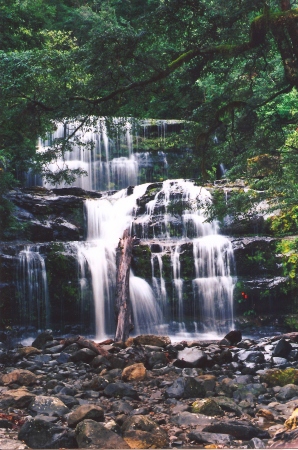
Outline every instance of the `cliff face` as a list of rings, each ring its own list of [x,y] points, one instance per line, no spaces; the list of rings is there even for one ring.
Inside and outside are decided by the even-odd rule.
[[[84,204],[87,199],[101,198],[102,194],[76,188],[47,190],[42,187],[11,192],[9,196],[16,206],[16,216],[25,226],[15,242],[0,243],[0,307],[2,326],[13,325],[41,328],[49,326],[66,331],[75,325],[85,332],[94,333],[94,275],[89,265],[80,261],[79,242],[86,240],[86,221]],[[173,182],[169,182],[168,192],[161,183],[151,183],[137,201],[132,224],[133,232],[138,238],[133,250],[132,269],[135,275],[150,284],[156,297],[162,298],[165,317],[173,323],[177,318],[190,322],[195,315],[200,327],[202,312],[197,308],[196,292],[202,288],[196,284],[197,274],[196,258],[200,259],[197,247],[198,231],[193,221],[187,220],[192,207],[190,196],[186,198],[184,190]],[[233,299],[235,315],[244,314],[249,318],[261,314],[285,314],[293,311],[293,296],[295,286],[284,269],[284,256],[279,253],[280,239],[269,237],[238,236],[228,238],[234,251],[234,262],[228,262],[228,276],[233,278]],[[221,244],[224,259],[228,254],[227,243]],[[113,275],[111,271],[107,276],[113,285]],[[128,188],[127,195],[133,193],[133,188]],[[219,271],[218,261],[215,265],[215,271]]]

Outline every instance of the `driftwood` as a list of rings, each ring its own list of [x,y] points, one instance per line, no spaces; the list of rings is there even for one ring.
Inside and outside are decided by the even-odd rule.
[[[131,305],[129,297],[129,280],[133,242],[133,238],[129,235],[129,231],[125,229],[122,239],[119,240],[118,246],[116,252],[116,266],[117,270],[116,277],[116,289],[115,304],[116,322],[117,324],[115,336],[115,341],[117,342],[121,341],[124,342],[129,338],[129,333],[133,327],[132,320],[132,314]]]
[[[90,340],[84,338],[80,336],[75,336],[73,337],[67,338],[60,341],[61,344],[63,344],[64,348],[74,343],[78,344],[79,346],[83,348],[87,348],[95,352],[96,354],[101,355],[106,357],[110,356],[110,354],[107,350],[103,349],[100,345]]]

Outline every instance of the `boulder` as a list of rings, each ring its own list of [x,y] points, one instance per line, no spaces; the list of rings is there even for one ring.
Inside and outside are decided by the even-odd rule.
[[[177,359],[174,363],[175,366],[178,367],[184,368],[189,367],[205,367],[207,360],[207,355],[201,350],[195,347],[190,347],[192,348],[186,348],[183,350],[178,352]]]
[[[217,444],[227,446],[229,446],[233,444],[233,436],[229,435],[230,434],[211,433],[198,431],[194,430],[188,434],[188,438],[193,441],[194,441],[199,444]]]
[[[104,394],[108,397],[119,397],[121,398],[125,396],[126,397],[130,397],[134,399],[138,400],[139,398],[137,391],[132,388],[132,387],[124,383],[120,382],[116,383],[111,383],[105,387],[104,392]]]
[[[53,339],[52,331],[50,330],[45,330],[44,332],[40,333],[32,343],[32,346],[37,348],[39,349],[43,349],[45,345],[48,341],[52,341]]]
[[[77,351],[78,352],[73,353],[70,359],[74,362],[83,362],[88,363],[92,361],[97,355],[94,351],[87,348],[83,348]]]
[[[130,448],[136,449],[157,448],[166,448],[169,446],[169,442],[167,434],[151,419],[143,415],[137,415],[128,418],[123,424],[122,428],[123,436],[124,440],[126,441]]]
[[[70,427],[74,427],[80,422],[86,419],[91,419],[97,422],[103,422],[104,420],[104,412],[102,408],[96,405],[89,404],[85,404],[80,406],[69,414],[67,421],[68,421],[68,426]]]
[[[127,449],[131,448],[124,439],[114,432],[110,430],[100,423],[90,419],[86,419],[78,424],[75,429],[75,433],[77,444],[79,448],[116,449]]]
[[[280,389],[280,391],[276,394],[276,398],[281,401],[286,401],[298,396],[298,386],[293,384],[288,384],[284,386]]]
[[[277,342],[277,343],[273,351],[272,356],[274,357],[287,358],[292,349],[292,345],[286,340],[283,338]]]
[[[0,384],[7,385],[15,384],[16,383],[23,386],[29,386],[36,383],[37,378],[35,374],[28,370],[20,369],[16,369],[11,372],[4,374],[0,376]]]
[[[214,433],[219,433],[228,434],[232,435],[235,439],[240,440],[249,440],[255,437],[262,439],[267,439],[271,437],[268,432],[261,429],[255,426],[248,421],[234,421],[236,420],[220,421],[218,420],[217,422],[213,422],[212,424],[205,427],[203,431]]]
[[[132,365],[125,368],[124,369],[122,373],[122,380],[125,381],[141,381],[145,379],[146,377],[146,370],[145,366],[141,363],[137,363]]]
[[[173,383],[165,392],[165,396],[168,398],[200,398],[205,397],[206,391],[201,381],[195,378],[189,377],[178,377]]]
[[[165,347],[170,344],[171,344],[171,339],[167,336],[147,335],[140,335],[134,338],[134,344],[137,345],[150,345],[160,347]]]
[[[191,411],[192,413],[196,413],[203,414],[207,416],[221,416],[225,415],[223,410],[211,397],[207,399],[196,400],[191,407]]]
[[[34,449],[51,448],[77,448],[77,443],[73,432],[62,427],[47,421],[40,418],[33,418],[24,423],[18,434],[18,439],[25,442],[29,447]]]
[[[233,330],[229,332],[224,338],[225,339],[232,345],[236,345],[238,343],[242,340],[242,334],[240,330]]]
[[[29,408],[32,413],[36,415],[41,414],[52,416],[59,416],[57,417],[63,416],[69,412],[69,408],[60,400],[58,398],[54,397],[40,395],[35,397]]]
[[[1,409],[5,409],[9,407],[20,408],[25,408],[29,406],[29,405],[35,397],[35,394],[32,393],[28,391],[23,387],[19,389],[12,389],[5,392],[0,398],[0,407]]]

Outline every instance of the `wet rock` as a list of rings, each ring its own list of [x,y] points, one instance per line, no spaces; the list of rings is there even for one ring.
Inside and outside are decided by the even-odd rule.
[[[99,448],[114,449],[127,449],[131,448],[124,439],[114,432],[107,429],[104,425],[100,423],[90,419],[86,419],[78,424],[75,429],[75,433],[77,444],[79,448]]]
[[[199,444],[218,444],[226,446],[228,445],[232,445],[233,443],[233,436],[229,435],[230,434],[211,433],[199,431],[194,430],[188,434],[188,438],[193,441],[194,441]]]
[[[142,415],[136,415],[128,418],[124,423],[122,427],[123,437],[125,441],[126,441],[130,448],[138,449],[139,448],[167,448],[169,444],[168,436],[154,421],[147,417]]]
[[[266,448],[266,444],[260,439],[256,437],[254,438],[253,438],[247,443],[247,447],[253,449],[257,449]]]
[[[197,400],[193,403],[191,407],[191,411],[192,413],[196,413],[203,414],[207,416],[222,416],[224,415],[224,411],[222,409],[213,399],[209,398],[207,399]]]
[[[125,381],[141,381],[145,379],[146,377],[146,370],[145,366],[141,363],[137,363],[132,365],[125,368],[124,369],[122,373],[122,380]]]
[[[196,414],[185,411],[173,416],[170,418],[171,422],[179,426],[193,426],[200,427],[202,430],[205,426],[211,425],[213,419],[204,415],[200,414]]]
[[[97,356],[97,354],[93,351],[87,348],[83,348],[72,354],[71,359],[71,361],[76,362],[83,362],[88,363],[92,361],[95,356]]]
[[[151,352],[149,356],[147,362],[147,366],[150,370],[158,365],[160,365],[160,367],[163,367],[167,365],[167,361],[168,362],[165,354],[161,352]]]
[[[146,335],[141,335],[134,338],[134,344],[137,345],[150,345],[160,347],[165,347],[170,344],[171,344],[171,339],[167,336]]]
[[[79,405],[79,401],[74,397],[69,395],[63,394],[59,394],[55,396],[60,400],[70,409],[77,405]]]
[[[1,395],[0,400],[0,408],[5,409],[9,407],[20,408],[25,408],[29,406],[29,405],[35,397],[35,395],[24,388],[19,388],[21,389],[12,389],[5,392],[4,395]]]
[[[245,362],[260,363],[264,362],[264,354],[260,351],[247,351],[243,350],[245,351],[241,351],[237,354],[238,360],[238,361]]]
[[[110,368],[111,366],[110,361],[109,363],[108,359],[101,355],[98,355],[92,360],[91,365],[93,368],[97,368],[103,366],[107,368]]]
[[[240,417],[242,415],[242,411],[236,403],[231,399],[227,397],[221,396],[217,397],[213,397],[213,400],[219,405],[222,410],[228,412],[232,412],[236,414],[236,415]]]
[[[105,395],[109,397],[121,397],[119,398],[125,397],[129,397],[138,400],[139,398],[137,391],[135,390],[130,386],[124,383],[120,382],[116,383],[112,383],[105,387],[104,392]]]
[[[74,436],[74,433],[70,431],[67,431],[64,427],[56,425],[41,419],[37,418],[28,420],[21,428],[18,435],[18,439],[23,441],[31,448],[35,449],[48,448],[77,448],[77,443]]]
[[[283,338],[277,342],[276,346],[273,351],[272,356],[274,357],[287,358],[292,349],[292,345],[287,341]]]
[[[46,343],[53,340],[53,335],[51,330],[46,330],[38,335],[34,341],[32,342],[32,346],[37,348],[39,349],[43,349]]]
[[[103,422],[104,420],[104,412],[102,408],[96,405],[89,404],[85,404],[80,406],[72,412],[69,415],[67,420],[68,424],[68,426],[73,427],[74,427],[80,422],[86,419],[91,419],[97,422]]]
[[[189,377],[181,377],[176,379],[172,385],[165,391],[165,396],[168,398],[201,398],[205,396],[206,392],[204,387],[201,381],[195,378]]]
[[[96,391],[100,391],[106,389],[104,388],[113,380],[106,375],[104,376],[97,376],[95,377],[91,380],[90,381],[83,384],[84,389],[91,389]]]
[[[50,415],[59,416],[63,416],[69,412],[69,409],[62,401],[55,397],[51,397],[40,395],[35,397],[35,398],[31,404],[29,410],[34,414],[42,414],[52,416]]]
[[[113,402],[112,406],[112,410],[115,411],[116,414],[128,414],[134,409],[132,405],[129,403],[125,401],[121,400],[117,400]]]
[[[24,347],[18,348],[17,353],[20,357],[27,357],[36,354],[40,354],[41,352],[41,350],[31,346],[26,346],[28,347]]]
[[[269,433],[255,426],[247,421],[236,421],[231,420],[227,421],[218,421],[211,424],[204,428],[203,430],[208,432],[217,433],[229,434],[233,436],[237,439],[245,440],[249,440],[255,437],[262,439],[266,439],[270,437]]]
[[[277,399],[281,401],[283,401],[291,399],[298,396],[298,386],[297,386],[293,384],[287,384],[280,389],[276,396]]]
[[[225,339],[232,345],[236,345],[238,343],[242,340],[242,334],[240,330],[233,330],[229,332],[224,338]]]
[[[20,385],[27,386],[29,386],[36,383],[37,378],[35,374],[30,371],[21,369],[16,369],[18,370],[13,370],[13,371],[6,374],[1,375],[0,378],[0,384],[4,385],[8,385],[8,386],[16,383]]]
[[[191,347],[193,348],[186,348],[183,350],[178,352],[177,359],[173,364],[177,367],[185,368],[190,367],[205,367],[207,360],[207,355],[201,350],[195,347]]]

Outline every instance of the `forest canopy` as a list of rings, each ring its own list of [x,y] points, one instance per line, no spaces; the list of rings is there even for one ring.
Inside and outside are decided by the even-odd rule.
[[[248,162],[264,154],[276,160],[275,170],[267,177],[261,177],[258,187],[279,198],[288,205],[295,205],[298,197],[296,178],[298,150],[298,5],[296,0],[139,0],[0,0],[0,91],[0,188],[2,213],[8,206],[3,195],[21,179],[20,175],[30,169],[46,175],[48,164],[69,147],[69,141],[61,142],[42,154],[37,153],[36,140],[54,130],[57,122],[80,118],[82,125],[92,117],[128,117],[185,120],[192,124],[190,138],[194,148],[193,161],[200,169],[200,178],[203,183],[217,164],[224,162],[229,170],[229,178],[249,176]],[[71,179],[71,170],[63,170],[56,178]]]

